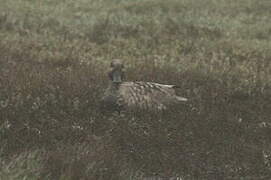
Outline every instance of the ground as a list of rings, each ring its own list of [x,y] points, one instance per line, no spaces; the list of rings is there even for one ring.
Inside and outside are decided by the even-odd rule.
[[[79,179],[100,180],[140,180],[148,176],[172,176],[181,177],[185,180],[250,179],[268,179],[271,175],[270,165],[271,151],[270,127],[271,107],[270,91],[271,79],[270,61],[271,57],[271,22],[271,2],[267,0],[167,0],[61,0],[57,1],[49,0],[38,1],[28,0],[0,0],[0,143],[0,179],[22,179],[75,180]],[[108,83],[107,72],[110,61],[116,58],[124,60],[128,80],[152,81],[157,83],[176,84],[181,87],[178,94],[188,98],[190,102],[181,105],[164,114],[141,113],[121,115],[101,113],[98,104]]]

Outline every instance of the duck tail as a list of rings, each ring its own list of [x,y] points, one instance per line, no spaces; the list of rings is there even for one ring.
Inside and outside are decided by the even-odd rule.
[[[176,95],[176,99],[179,101],[185,102],[189,100],[188,99],[183,97],[177,96]]]

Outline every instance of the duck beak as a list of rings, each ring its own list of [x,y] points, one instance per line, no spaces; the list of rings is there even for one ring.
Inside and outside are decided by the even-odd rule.
[[[114,83],[121,83],[122,81],[122,73],[119,71],[117,71],[113,73],[113,78],[112,79]]]

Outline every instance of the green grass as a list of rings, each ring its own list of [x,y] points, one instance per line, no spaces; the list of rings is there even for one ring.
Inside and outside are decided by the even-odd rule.
[[[270,142],[270,103],[271,71],[270,67],[271,49],[270,0],[167,0],[64,0],[60,1],[46,0],[40,1],[26,0],[0,1],[0,136],[1,140],[0,163],[0,179],[117,179],[127,179],[136,180],[148,175],[169,173],[174,176],[181,176],[185,179],[259,179],[270,175],[270,168],[267,154],[271,153]],[[105,116],[98,109],[99,99],[107,85],[107,67],[113,58],[120,58],[124,60],[128,80],[140,80],[181,85],[179,93],[189,99],[187,106],[182,106],[174,112],[162,116],[138,114],[134,117]]]

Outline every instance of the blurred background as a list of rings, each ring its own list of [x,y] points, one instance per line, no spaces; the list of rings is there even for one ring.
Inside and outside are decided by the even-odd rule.
[[[251,179],[268,179],[271,174],[271,130],[271,93],[270,89],[271,81],[271,38],[271,1],[267,0],[131,0],[39,0],[0,0],[0,179],[7,180],[35,179],[50,180],[140,180],[149,177],[180,177],[184,180]],[[146,113],[119,115],[101,113],[98,104],[109,82],[107,75],[109,63],[116,58],[123,59],[127,71],[126,79],[133,81],[151,81],[167,84],[176,84],[181,87],[178,94],[189,99],[189,103],[176,107],[173,111],[160,115]]]

